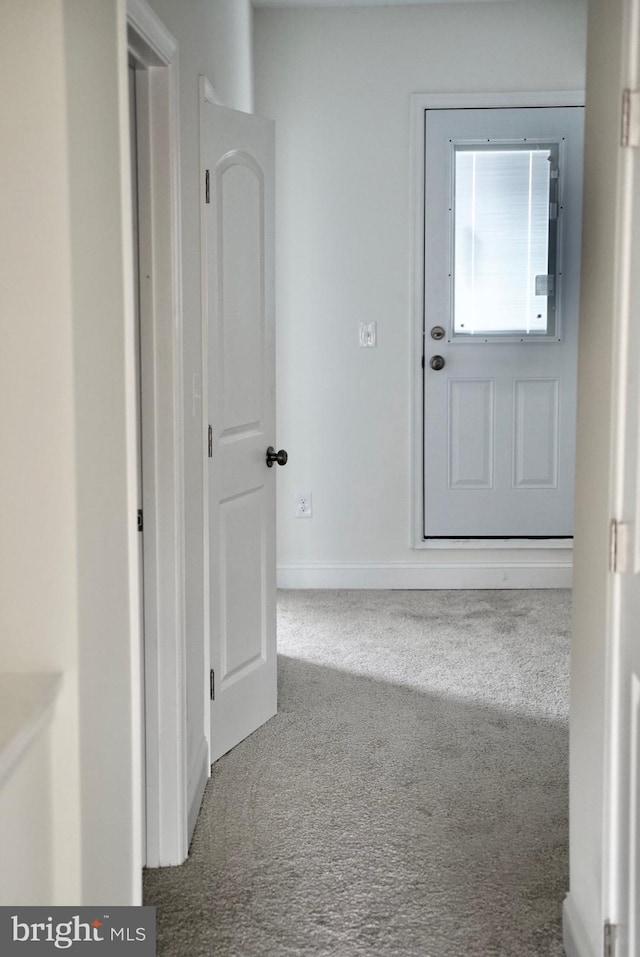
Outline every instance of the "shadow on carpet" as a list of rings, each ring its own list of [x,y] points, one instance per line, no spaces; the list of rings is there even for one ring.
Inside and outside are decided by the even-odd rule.
[[[180,867],[146,871],[144,903],[157,906],[159,957],[293,957],[299,955],[354,957],[561,957],[561,903],[567,887],[567,720],[527,715],[358,675],[291,656],[279,656],[279,714],[213,766],[188,861]]]

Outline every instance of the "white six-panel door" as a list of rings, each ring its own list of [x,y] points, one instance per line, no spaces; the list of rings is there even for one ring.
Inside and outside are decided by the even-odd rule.
[[[568,107],[509,109],[430,109],[425,111],[424,466],[424,538],[490,538],[559,537],[572,536],[575,426],[576,363],[581,213],[583,108]],[[468,238],[454,236],[455,217],[454,186],[455,156],[486,156],[490,151],[509,150],[523,159],[536,159],[544,177],[549,144],[554,149],[553,212],[559,268],[554,278],[556,313],[548,335],[518,331],[502,332],[497,328],[485,336],[454,328],[454,303],[463,300],[464,287],[454,274],[457,244]],[[488,282],[488,291],[478,308],[477,327],[497,325],[508,308],[503,302],[510,275],[499,261],[495,283]],[[546,281],[530,256],[529,301],[532,322],[544,322],[545,296],[535,297],[536,283],[543,293]],[[469,211],[465,232],[472,233],[471,217],[479,216],[488,190],[496,186],[494,173],[479,181],[478,196],[468,197]],[[477,233],[469,270],[480,273],[482,257],[487,255],[493,236]],[[445,362],[440,369],[430,367],[437,355]],[[526,247],[518,261],[526,273]],[[501,215],[496,215],[488,230],[501,225]],[[522,199],[526,218],[527,194]]]
[[[211,761],[215,761],[277,712],[275,584],[275,484],[277,468],[267,468],[266,449],[275,443],[274,267],[274,129],[272,121],[207,103],[204,107],[204,158],[209,180],[206,214],[206,256],[208,312],[208,420],[210,424],[209,494],[210,642],[214,698],[211,703]]]

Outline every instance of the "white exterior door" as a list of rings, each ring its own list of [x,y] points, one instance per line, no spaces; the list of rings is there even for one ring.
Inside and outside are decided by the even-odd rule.
[[[215,761],[277,712],[275,578],[275,482],[277,469],[266,465],[267,448],[275,444],[274,262],[274,126],[269,120],[206,103],[204,107],[204,158],[209,181],[206,209],[206,259],[208,302],[208,405],[210,429],[209,494],[210,637],[213,696],[211,704],[211,760]]]
[[[582,183],[583,109],[579,107],[507,109],[428,109],[425,114],[424,457],[424,538],[555,538],[572,536],[577,336]]]

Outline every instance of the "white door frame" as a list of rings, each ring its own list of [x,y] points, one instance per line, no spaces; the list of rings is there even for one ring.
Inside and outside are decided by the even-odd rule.
[[[145,649],[144,654],[146,766],[146,866],[177,865],[186,859],[188,851],[187,812],[186,680],[184,548],[182,329],[178,95],[178,48],[175,40],[145,0],[127,0],[127,29],[129,54],[138,66],[138,133],[139,167],[143,173],[139,184],[140,224],[140,302],[143,434],[144,574]]]
[[[479,558],[479,550],[486,549],[489,561],[492,549],[566,549],[569,556],[572,544],[565,539],[551,539],[538,541],[513,539],[495,540],[460,539],[425,541],[423,537],[423,457],[424,415],[422,362],[424,346],[424,274],[425,132],[424,111],[428,109],[518,108],[535,107],[584,106],[585,96],[583,91],[553,91],[555,92],[411,94],[410,99],[410,183],[411,247],[411,372],[410,376],[411,430],[411,497],[412,507],[410,537],[410,547],[417,549],[474,549],[474,562]]]

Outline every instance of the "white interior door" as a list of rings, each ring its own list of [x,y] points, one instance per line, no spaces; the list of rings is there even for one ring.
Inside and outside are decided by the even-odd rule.
[[[267,448],[275,444],[274,264],[274,129],[272,121],[206,103],[204,109],[204,155],[209,184],[206,211],[208,314],[208,399],[210,434],[209,487],[210,634],[213,695],[211,706],[211,760],[217,759],[277,712],[275,530],[275,480],[277,469],[266,465]]]
[[[569,537],[573,531],[573,505],[577,339],[582,184],[583,111],[581,107],[506,109],[430,109],[425,112],[424,538]]]

